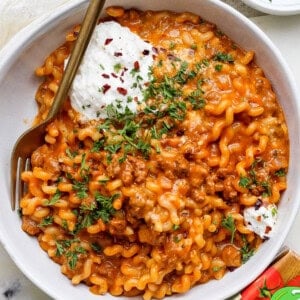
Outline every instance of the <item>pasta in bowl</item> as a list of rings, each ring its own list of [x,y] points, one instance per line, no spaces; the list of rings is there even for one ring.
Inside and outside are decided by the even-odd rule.
[[[44,144],[32,154],[32,171],[24,172],[21,177],[28,185],[28,191],[20,203],[23,230],[33,236],[37,236],[39,244],[52,260],[61,265],[61,271],[76,285],[83,283],[88,285],[92,293],[131,296],[142,295],[144,299],[161,298],[174,294],[187,292],[196,285],[185,297],[190,297],[216,283],[215,279],[224,281],[251,263],[252,258],[240,268],[256,251],[253,260],[259,255],[262,242],[276,234],[277,207],[281,194],[287,187],[286,180],[289,161],[289,138],[284,115],[269,81],[254,59],[254,51],[243,49],[203,15],[166,10],[132,9],[110,6],[99,24],[70,93],[70,97],[58,118],[48,126]],[[68,57],[80,26],[76,26],[67,35],[65,43],[47,57],[43,65],[36,70],[36,75],[45,77],[36,94],[39,107],[38,122],[46,116],[60,81]]]

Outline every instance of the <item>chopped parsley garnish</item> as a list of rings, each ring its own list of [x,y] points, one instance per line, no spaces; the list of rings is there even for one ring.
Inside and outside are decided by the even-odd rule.
[[[275,175],[279,177],[283,177],[286,176],[286,170],[282,168],[278,170],[275,172]]]
[[[213,272],[217,272],[223,269],[225,267],[221,266],[214,266],[212,269]]]
[[[66,252],[66,256],[68,259],[68,264],[71,270],[75,269],[78,259],[80,254],[85,254],[86,252],[86,250],[81,246],[76,246],[74,250],[70,250]]]
[[[49,225],[53,224],[53,220],[54,220],[53,216],[48,216],[42,219],[42,220],[38,226],[41,227],[45,227]]]
[[[277,207],[275,206],[274,206],[271,211],[271,213],[273,217],[277,215],[278,213]]]
[[[265,197],[272,195],[272,191],[270,183],[268,180],[260,181],[257,179],[256,168],[263,167],[264,167],[264,163],[261,159],[257,159],[251,164],[251,168],[248,172],[248,176],[241,176],[239,182],[239,186],[246,188],[252,190],[250,189],[258,188],[260,191],[262,196]]]
[[[72,159],[73,158],[78,154],[78,151],[74,150],[72,150],[69,148],[68,147],[65,151],[68,157]]]
[[[98,204],[97,209],[97,213],[102,220],[106,223],[108,222],[111,217],[115,212],[115,210],[113,207],[113,201],[118,198],[119,198],[120,195],[119,194],[115,194],[111,196],[106,196],[96,192],[95,199]]]
[[[45,201],[44,205],[46,206],[50,206],[54,205],[58,202],[61,197],[61,192],[57,189],[55,193],[50,199]]]
[[[64,255],[67,259],[69,267],[73,270],[76,267],[78,259],[79,259],[79,255],[87,253],[86,252],[86,250],[80,245],[78,245],[79,240],[77,239],[72,239],[68,240],[57,240],[56,243],[56,256],[60,256]]]
[[[175,243],[179,243],[181,239],[180,237],[176,235],[176,236],[173,237],[173,240]]]
[[[252,180],[248,177],[240,177],[239,183],[239,187],[240,186],[244,188],[249,188],[252,182]]]
[[[184,120],[186,112],[186,106],[185,102],[182,102],[178,101],[176,102],[172,102],[169,106],[167,110],[168,115],[172,118],[180,121]]]
[[[254,249],[250,248],[250,246],[245,237],[244,235],[243,237],[244,244],[240,249],[240,250],[242,261],[243,264],[247,262],[250,258],[251,257],[252,257],[254,253]]]
[[[104,147],[105,140],[103,139],[99,139],[101,140],[95,141],[93,144],[93,148],[92,146],[91,152],[98,152],[104,148]]]
[[[233,63],[234,61],[234,60],[231,54],[220,52],[218,52],[214,57],[213,59],[216,61],[222,62],[226,62]]]
[[[223,66],[222,64],[216,64],[215,66],[215,70],[219,72],[222,70]]]
[[[179,229],[180,229],[180,225],[176,224],[173,225],[173,230],[175,231]]]
[[[109,221],[116,211],[113,207],[113,201],[120,196],[118,193],[108,196],[102,194],[98,192],[95,193],[94,199],[91,203],[87,204],[82,204],[79,208],[74,211],[74,213],[77,217],[77,220],[75,230],[71,233],[76,234],[83,229],[88,227],[94,224],[100,219],[105,223],[109,222]]]
[[[73,184],[72,186],[73,190],[77,192],[76,194],[79,199],[83,199],[87,197],[89,195],[87,194],[88,188],[87,183],[89,183],[85,180],[86,181],[81,181],[73,180]]]
[[[112,154],[114,154],[118,152],[121,148],[121,144],[109,144],[111,145],[107,145],[104,147],[104,151],[105,150],[111,153]]]
[[[223,219],[221,223],[224,228],[228,230],[231,234],[231,237],[230,242],[233,243],[234,237],[236,231],[236,227],[232,215],[229,214],[226,218]]]
[[[176,47],[176,43],[172,42],[170,42],[169,47],[170,50],[174,49]]]
[[[101,244],[100,246],[97,242],[93,242],[92,244],[91,242],[91,246],[92,250],[96,252],[96,253],[100,253],[102,250]]]
[[[118,73],[119,73],[122,68],[122,65],[119,63],[115,64],[113,67],[115,72]]]

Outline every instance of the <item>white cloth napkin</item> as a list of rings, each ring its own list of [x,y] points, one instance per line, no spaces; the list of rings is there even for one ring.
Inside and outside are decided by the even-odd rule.
[[[59,6],[72,0],[0,0],[0,48],[17,32],[24,27],[37,18],[45,14],[51,14],[52,11]]]

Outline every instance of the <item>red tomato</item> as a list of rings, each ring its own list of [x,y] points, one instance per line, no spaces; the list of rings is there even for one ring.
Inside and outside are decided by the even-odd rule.
[[[267,270],[245,289],[243,290],[241,294],[242,300],[262,300],[262,299],[266,300],[271,298],[271,296],[275,291],[284,286],[284,283],[280,274],[274,267],[271,267],[267,269]]]
[[[286,286],[299,287],[300,287],[300,275],[299,275],[295,277],[294,278],[287,282]]]

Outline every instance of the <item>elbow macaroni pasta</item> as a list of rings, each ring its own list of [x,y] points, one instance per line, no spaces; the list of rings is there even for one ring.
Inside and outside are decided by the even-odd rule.
[[[243,260],[242,249],[247,248],[255,250],[264,241],[245,226],[242,209],[259,203],[278,203],[282,191],[286,189],[286,171],[288,167],[288,137],[284,116],[269,82],[254,61],[254,52],[241,49],[213,25],[191,13],[181,13],[126,10],[120,7],[111,7],[106,10],[110,17],[151,43],[157,52],[153,73],[157,80],[174,76],[174,66],[179,61],[187,62],[189,71],[197,69],[197,74],[191,72],[182,87],[183,92],[174,101],[182,101],[183,95],[188,95],[184,118],[175,121],[168,116],[159,121],[162,127],[173,123],[159,138],[151,137],[151,149],[148,159],[138,153],[127,152],[123,160],[124,149],[111,153],[104,147],[99,150],[92,148],[108,133],[98,128],[102,121],[79,122],[68,100],[61,114],[49,125],[45,134],[45,143],[32,154],[32,170],[22,173],[22,180],[28,184],[28,190],[20,203],[23,221],[22,228],[29,234],[37,236],[41,247],[57,263],[61,265],[61,270],[75,286],[84,281],[93,293],[132,296],[143,295],[144,300],[159,299],[174,293],[184,293],[194,286],[215,279],[220,280],[228,271],[240,266]],[[64,60],[68,57],[81,26],[76,26],[67,36],[65,44],[53,52],[36,71],[36,75],[45,78],[35,95],[39,106],[39,114],[34,122],[38,123],[46,117],[63,74]],[[223,222],[229,218],[233,223],[233,232]],[[141,134],[150,136],[147,127]]]

